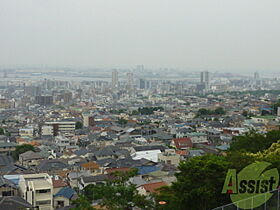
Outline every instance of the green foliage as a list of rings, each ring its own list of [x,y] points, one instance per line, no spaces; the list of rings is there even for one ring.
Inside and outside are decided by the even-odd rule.
[[[244,110],[242,113],[242,114],[244,117],[248,117],[248,111]]]
[[[83,123],[79,121],[77,121],[75,125],[75,129],[82,129],[83,127]]]
[[[5,130],[2,128],[0,128],[0,135],[4,135],[5,134]]]
[[[269,148],[271,145],[273,143],[280,139],[280,131],[271,131],[266,134],[259,134],[255,132],[252,131],[247,133],[243,136],[238,136],[234,137],[232,142],[231,144],[230,151],[240,151],[251,152],[255,153]]]
[[[84,195],[80,195],[76,200],[73,200],[72,204],[76,205],[75,206],[74,208],[71,208],[71,210],[92,210],[96,209],[92,207],[91,204]]]
[[[139,115],[140,113],[138,111],[134,110],[131,112],[131,115]]]
[[[160,188],[160,194],[155,195],[156,205],[156,209],[175,210],[182,210],[186,209],[195,210],[204,210],[213,208],[231,203],[229,195],[221,193],[224,182],[228,169],[235,169],[240,172],[243,168],[256,161],[266,161],[272,163],[272,167],[276,167],[280,171],[280,131],[271,131],[264,135],[252,131],[242,136],[235,137],[231,147],[231,151],[227,152],[226,156],[206,155],[199,157],[195,157],[180,163],[179,168],[180,172],[176,174],[177,180],[169,187]],[[165,201],[166,205],[159,205],[158,201]]]
[[[141,108],[138,108],[138,112],[142,115],[150,115],[154,113],[154,111],[158,111],[158,110],[162,111],[164,110],[163,107],[145,107]]]
[[[180,172],[176,175],[177,181],[173,183],[170,189],[166,188],[160,190],[161,194],[155,197],[157,201],[163,200],[167,202],[166,206],[160,208],[167,209],[182,210],[186,209],[195,210],[205,210],[213,208],[229,202],[227,195],[220,194],[221,192],[226,174],[229,168],[229,164],[225,157],[221,156],[211,155],[206,155],[199,157],[194,157],[188,161],[182,162],[179,166]]]
[[[18,160],[20,154],[24,153],[28,151],[35,151],[35,148],[31,145],[27,144],[23,144],[23,145],[16,146],[15,152],[14,150],[12,153],[12,157],[16,160]]]
[[[127,113],[126,112],[126,110],[124,109],[121,109],[117,110],[110,110],[110,113],[115,114]]]
[[[118,124],[123,125],[127,124],[128,122],[129,121],[123,118],[119,118],[117,122]]]
[[[213,110],[209,110],[204,108],[199,109],[197,114],[198,116],[213,115],[222,115],[226,113],[224,109],[221,107],[219,107],[212,111]]]
[[[137,207],[143,209],[151,209],[154,203],[145,196],[138,194],[138,192],[135,185],[127,183],[128,178],[137,175],[137,170],[133,170],[125,173],[119,172],[112,174],[116,179],[110,181],[108,180],[105,184],[97,185],[90,185],[86,186],[84,190],[84,194],[88,201],[91,202],[94,200],[101,200],[100,205],[105,207],[111,210],[132,209],[133,207]]]
[[[276,103],[272,105],[273,110],[276,115],[277,112],[278,107],[280,107],[280,98]]]

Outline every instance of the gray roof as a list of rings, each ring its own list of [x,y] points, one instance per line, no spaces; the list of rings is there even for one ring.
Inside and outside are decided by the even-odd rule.
[[[4,155],[0,155],[0,166],[6,166],[14,163],[14,161],[12,157],[10,156]]]
[[[7,196],[9,197],[4,197],[0,198],[0,210],[8,210],[6,209],[12,210],[25,209],[29,208],[31,209],[34,207],[22,198],[18,196]]]
[[[109,179],[109,176],[105,174],[100,174],[102,175],[90,176],[85,176],[80,179],[83,179],[84,183],[89,183],[100,182],[105,181]]]
[[[23,160],[29,160],[40,159],[44,158],[38,153],[36,153],[32,151],[28,151],[19,155]]]
[[[146,145],[144,146],[138,146],[134,147],[135,151],[139,151],[154,150],[161,150],[162,152],[165,151],[166,147],[162,145]]]
[[[0,187],[6,187],[17,188],[15,184],[9,180],[5,178],[2,176],[0,176]]]
[[[37,167],[38,170],[43,172],[44,171],[59,170],[59,169],[61,170],[67,168],[68,168],[69,165],[59,160],[55,159],[51,160],[42,160],[38,166]]]
[[[16,143],[10,142],[0,142],[0,148],[7,147],[15,147],[18,145]]]

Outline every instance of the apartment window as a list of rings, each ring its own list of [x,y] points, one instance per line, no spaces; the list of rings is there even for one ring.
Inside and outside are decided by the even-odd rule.
[[[50,189],[43,189],[39,190],[36,190],[36,193],[49,193],[50,191]]]
[[[60,207],[64,207],[64,201],[57,201],[57,206]]]
[[[50,205],[51,204],[51,200],[44,200],[40,201],[37,201],[36,204],[37,206],[44,205]]]
[[[13,191],[6,191],[2,192],[2,194],[3,198],[5,196],[12,196],[13,195]]]

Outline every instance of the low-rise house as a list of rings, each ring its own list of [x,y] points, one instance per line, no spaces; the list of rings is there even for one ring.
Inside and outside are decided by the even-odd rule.
[[[158,154],[165,151],[166,148],[162,145],[148,145],[146,146],[138,146],[134,147],[134,151],[131,155],[132,159],[137,160],[144,158],[151,161],[156,162],[158,162]]]
[[[177,138],[172,140],[170,146],[171,146],[179,150],[188,149],[192,148],[193,146],[193,142],[192,144],[191,138],[184,137],[186,138]]]
[[[41,160],[37,167],[36,168],[37,171],[41,173],[47,173],[51,175],[55,175],[59,173],[60,171],[65,170],[69,168],[69,165],[63,161],[62,160],[54,159],[52,160]]]
[[[58,192],[54,194],[54,198],[53,203],[54,201],[54,207],[55,209],[65,207],[70,205],[71,200],[74,200],[76,197],[76,193],[72,188],[68,187],[63,187],[63,188],[58,191]]]
[[[199,132],[191,132],[193,133],[189,133],[188,132],[187,137],[191,138],[192,143],[208,143],[207,136],[207,134]]]
[[[100,167],[99,166],[96,162],[90,161],[92,162],[87,162],[80,165],[81,171],[86,171],[90,174],[92,175],[96,175],[100,173],[101,173]]]
[[[38,153],[32,151],[28,151],[19,155],[19,161],[21,165],[28,168],[37,166],[42,159],[43,161],[43,157]]]
[[[18,189],[16,185],[11,181],[7,179],[2,176],[0,176],[0,197],[9,196],[17,196],[18,194]],[[1,204],[0,206],[1,208]]]
[[[138,187],[137,189],[140,195],[148,195],[153,194],[158,192],[158,189],[164,186],[167,186],[167,183],[162,181],[160,182],[156,182],[152,183],[144,184]]]
[[[80,190],[84,189],[85,187],[91,184],[95,185],[100,184],[105,184],[107,180],[111,179],[109,175],[107,174],[99,174],[101,175],[91,176],[84,176],[80,177],[78,181],[78,185]]]
[[[17,144],[12,142],[0,142],[0,154],[4,154],[9,155],[14,151],[15,151]]]
[[[53,194],[55,194],[61,190],[63,188],[68,186],[68,184],[57,176],[56,175],[53,179],[52,177],[53,189]]]
[[[165,150],[165,152],[161,153],[158,154],[158,162],[162,162],[167,164],[171,164],[177,166],[178,166],[181,159],[179,154],[176,154],[175,150],[173,149],[167,149],[169,150]]]
[[[33,209],[33,206],[25,200],[22,198],[18,196],[9,196],[7,197],[1,197],[0,199],[1,209],[5,210],[7,209],[11,210],[22,209],[20,210],[29,209]]]

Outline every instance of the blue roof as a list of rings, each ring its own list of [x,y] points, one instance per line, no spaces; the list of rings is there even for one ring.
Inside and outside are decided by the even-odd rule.
[[[230,147],[230,145],[226,145],[228,144],[224,145],[216,146],[217,149],[222,150],[228,150]]]
[[[63,188],[57,192],[54,196],[55,197],[60,197],[58,196],[64,197],[70,199],[71,199],[71,198],[75,193],[75,192],[72,188],[68,187],[65,187]]]
[[[139,167],[135,167],[138,168],[138,174],[142,175],[147,174],[152,172],[157,171],[160,169],[155,166],[141,166]]]

